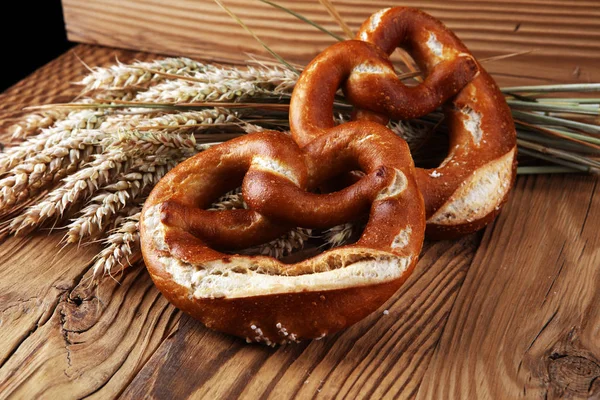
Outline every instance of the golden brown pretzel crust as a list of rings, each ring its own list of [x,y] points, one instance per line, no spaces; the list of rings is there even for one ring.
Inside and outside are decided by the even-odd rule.
[[[469,233],[481,228],[494,219],[508,195],[516,174],[516,135],[510,111],[503,96],[490,76],[474,59],[459,39],[438,20],[416,9],[397,7],[375,13],[362,26],[355,39],[363,41],[348,41],[334,45],[324,51],[308,65],[295,88],[290,109],[290,124],[294,139],[301,145],[309,142],[333,126],[332,110],[335,92],[342,85],[346,96],[357,108],[353,119],[383,121],[388,117],[403,119],[422,116],[442,105],[450,134],[450,154],[439,167],[432,169],[417,169],[417,182],[425,200],[428,236],[432,238],[447,238]],[[398,47],[402,47],[411,54],[425,75],[424,83],[407,88],[398,80],[388,57]]]
[[[291,137],[279,132],[254,133],[213,147],[178,165],[156,185],[144,206],[140,220],[141,244],[145,263],[157,287],[172,303],[213,329],[271,345],[310,338],[319,338],[344,328],[361,319],[382,305],[411,274],[420,252],[426,227],[430,236],[447,237],[477,230],[495,217],[507,194],[515,174],[515,133],[509,110],[494,82],[468,52],[464,45],[436,19],[414,9],[396,8],[378,11],[363,25],[357,39],[332,46],[310,63],[296,85],[290,108]],[[295,264],[285,264],[270,257],[227,254],[221,251],[247,247],[273,239],[294,226],[324,228],[346,222],[368,212],[370,218],[360,239],[353,245],[336,248]],[[389,117],[408,118],[419,117],[443,105],[450,130],[450,153],[442,165],[434,170],[415,169],[406,143],[383,125]],[[427,76],[422,84],[408,88],[398,80],[387,56],[398,46],[408,49]],[[205,211],[219,195],[241,185],[249,210]],[[334,96],[340,85],[356,108],[354,121],[335,127],[332,119]],[[314,189],[354,169],[366,173],[349,186],[328,194],[315,194]]]
[[[142,250],[147,267],[156,285],[173,304],[214,329],[269,344],[319,337],[335,332],[361,319],[375,310],[394,293],[414,268],[421,248],[425,229],[423,201],[414,177],[414,166],[406,143],[382,125],[370,122],[352,122],[332,129],[301,149],[289,136],[279,132],[266,132],[248,135],[213,147],[179,164],[156,185],[145,204],[140,221]],[[218,250],[249,246],[281,234],[279,226],[328,227],[353,219],[370,210],[369,221],[359,241],[354,245],[337,248],[302,262],[287,265],[269,257],[224,254]],[[307,191],[336,175],[354,168],[361,168],[367,175],[347,188],[337,192],[319,195]],[[240,184],[250,209],[216,212],[203,210],[220,194]]]

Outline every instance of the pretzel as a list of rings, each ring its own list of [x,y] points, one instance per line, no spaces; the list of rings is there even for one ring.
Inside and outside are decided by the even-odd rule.
[[[294,138],[301,146],[326,133],[333,125],[333,104],[336,91],[343,85],[345,96],[357,109],[353,117],[358,120],[387,123],[388,118],[405,119],[420,117],[443,105],[446,124],[449,128],[450,148],[448,156],[436,169],[416,169],[417,183],[424,197],[427,219],[427,235],[432,238],[450,238],[478,230],[494,219],[506,200],[516,174],[516,134],[509,108],[494,81],[474,59],[460,40],[438,20],[416,9],[397,7],[382,10],[372,15],[362,26],[356,37],[359,41],[347,41],[331,46],[314,59],[307,67],[295,87],[290,108],[290,126]],[[398,78],[388,57],[398,47],[402,47],[410,53],[426,76],[424,82],[414,87],[406,87]]]
[[[382,305],[411,274],[420,252],[426,227],[430,235],[447,236],[473,231],[491,220],[505,199],[514,175],[515,134],[509,111],[493,81],[471,56],[461,42],[437,20],[413,9],[396,8],[380,11],[362,26],[358,39],[329,47],[306,68],[295,87],[290,108],[291,137],[279,132],[254,133],[210,148],[178,165],[157,184],[146,201],[140,219],[141,245],[145,263],[158,289],[175,305],[210,328],[270,345],[326,336],[357,322]],[[275,239],[291,227],[326,228],[353,220],[367,212],[370,219],[356,244],[339,247],[295,264],[285,264],[273,258],[225,253]],[[436,170],[415,169],[407,144],[383,125],[391,118],[415,118],[428,113],[443,105],[450,130],[451,153]],[[398,80],[388,55],[399,45],[408,48],[426,75],[423,84],[409,88]],[[249,210],[206,211],[215,198],[240,185]],[[356,109],[352,121],[335,127],[333,121],[333,101],[340,85]],[[358,169],[365,174],[343,189],[319,195],[314,190],[344,174]]]
[[[382,125],[366,121],[352,122],[333,128],[301,148],[286,133],[266,132],[247,135],[213,147],[181,163],[167,174],[153,189],[143,208],[140,221],[141,245],[146,267],[159,290],[176,306],[213,329],[271,345],[304,339],[319,338],[349,326],[377,309],[395,292],[413,270],[422,246],[425,228],[424,203],[414,178],[414,166],[406,143]],[[368,212],[370,221],[356,244],[336,248],[295,264],[285,264],[271,257],[228,254],[223,251],[261,243],[278,236],[291,226],[328,227],[349,221]],[[334,193],[322,194],[310,193],[320,184],[352,169],[361,169],[366,175],[353,185]],[[240,185],[249,210],[205,211],[219,195]]]

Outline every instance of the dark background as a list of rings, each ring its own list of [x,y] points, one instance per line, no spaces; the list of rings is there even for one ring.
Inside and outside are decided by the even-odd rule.
[[[2,72],[0,76],[0,92],[21,80],[35,70],[75,45],[67,41],[61,4],[60,0],[27,1],[21,0],[10,3],[10,7],[3,13],[4,19],[0,27],[0,33],[2,40],[3,53]]]

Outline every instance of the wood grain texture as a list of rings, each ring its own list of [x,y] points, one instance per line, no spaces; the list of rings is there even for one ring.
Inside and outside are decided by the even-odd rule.
[[[600,192],[597,178],[553,176],[520,178],[509,203],[495,224],[487,230],[468,275],[463,285],[419,393],[421,399],[442,398],[446,399],[483,398],[600,398],[600,233]]]
[[[536,77],[538,69],[551,69],[556,77],[568,82],[600,80],[600,69],[596,67],[600,54],[600,8],[596,0],[537,0],[517,1],[505,0],[415,1],[380,1],[341,0],[332,2],[354,32],[368,16],[382,8],[400,5],[420,8],[439,18],[458,34],[478,58],[521,51],[535,50],[528,60],[524,77]],[[212,0],[176,0],[168,2],[157,0],[62,0],[69,40],[170,54],[178,54],[238,63],[248,59],[248,53],[267,55],[265,50],[234,21]],[[306,63],[335,40],[284,12],[257,1],[227,0],[223,2],[275,51],[289,60]],[[303,15],[341,36],[343,32],[317,0],[279,1],[278,3]],[[490,71],[504,74],[521,75],[521,71],[502,69],[502,64],[496,64]]]
[[[97,248],[84,251],[72,248],[55,257],[60,234],[49,238],[40,235],[29,239],[11,239],[2,245],[2,308],[2,321],[0,335],[3,339],[1,351],[0,390],[1,397],[28,398],[79,398],[92,395],[101,398],[118,394],[173,328],[180,314],[160,295],[143,269],[138,267],[124,276],[119,283],[108,280],[98,287],[90,287],[88,274],[89,260]],[[40,271],[42,264],[47,267]]]

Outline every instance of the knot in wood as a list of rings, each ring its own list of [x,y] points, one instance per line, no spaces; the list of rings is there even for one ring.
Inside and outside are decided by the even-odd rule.
[[[562,392],[568,392],[580,394],[591,395],[590,391],[597,391],[598,385],[595,390],[593,387],[594,381],[600,377],[600,365],[590,359],[580,356],[574,356],[568,355],[563,357],[552,359],[549,363],[549,373],[551,383],[555,386]]]

